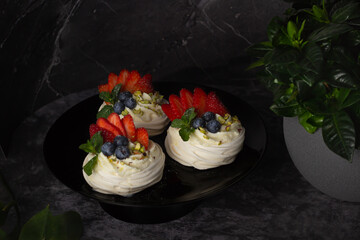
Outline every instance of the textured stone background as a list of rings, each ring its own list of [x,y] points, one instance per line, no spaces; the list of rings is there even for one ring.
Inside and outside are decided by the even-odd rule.
[[[216,240],[253,239],[360,239],[360,205],[337,200],[324,195],[305,181],[294,166],[287,152],[282,133],[282,120],[268,110],[272,97],[256,80],[252,74],[243,70],[250,63],[244,49],[252,43],[264,40],[266,25],[272,16],[282,13],[289,6],[281,1],[268,1],[262,0],[242,1],[228,0],[128,1],[34,0],[30,1],[4,1],[0,3],[0,58],[2,69],[0,102],[4,114],[1,119],[1,143],[6,149],[8,161],[0,163],[0,168],[13,189],[19,203],[23,223],[49,203],[52,213],[57,214],[69,210],[80,212],[84,225],[84,239],[212,239]],[[216,87],[244,99],[256,109],[264,119],[269,138],[267,150],[259,167],[251,175],[227,189],[220,194],[205,201],[191,213],[179,219],[167,223],[151,225],[141,225],[128,223],[117,220],[105,213],[96,202],[74,192],[58,181],[45,166],[41,147],[47,130],[58,117],[71,106],[96,93],[95,87],[105,79],[109,72],[119,72],[121,68],[136,69],[144,73],[152,73],[154,81],[171,81],[195,75],[200,83]]]

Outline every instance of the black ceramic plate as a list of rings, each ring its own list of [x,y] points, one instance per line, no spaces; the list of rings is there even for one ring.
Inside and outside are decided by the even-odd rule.
[[[101,101],[97,95],[81,102],[63,114],[51,127],[44,142],[44,150],[45,160],[52,173],[63,183],[70,188],[84,195],[97,200],[107,208],[114,206],[125,207],[135,209],[157,209],[162,207],[187,206],[216,194],[245,177],[259,162],[264,152],[266,145],[266,132],[263,122],[255,110],[241,99],[219,90],[215,90],[232,115],[237,115],[246,130],[246,135],[243,149],[232,164],[208,170],[200,170],[183,166],[166,156],[165,168],[162,180],[153,186],[130,197],[103,194],[93,191],[83,178],[82,171],[82,164],[86,154],[78,148],[80,144],[85,143],[89,137],[88,128],[90,124],[96,122],[96,113]],[[182,86],[191,90],[195,87],[188,84],[162,83],[154,88],[167,98],[172,93],[178,94]],[[165,152],[164,143],[166,131],[161,135],[150,138],[160,144]],[[203,87],[207,92],[214,89]],[[136,219],[126,219],[133,222],[138,222]],[[155,222],[150,219],[141,222]],[[111,209],[106,209],[111,215]],[[166,218],[158,221],[170,220]]]

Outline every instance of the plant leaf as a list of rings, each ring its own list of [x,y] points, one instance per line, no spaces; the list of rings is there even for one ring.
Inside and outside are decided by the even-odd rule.
[[[316,73],[318,73],[324,60],[322,51],[320,46],[319,46],[315,43],[311,43],[306,44],[303,49],[302,52],[303,59],[300,62],[301,67],[306,70],[308,71],[310,70]]]
[[[103,91],[105,92],[100,92],[99,94],[99,98],[106,102],[114,104],[113,97],[112,99],[112,94],[109,92]]]
[[[330,150],[351,162],[353,154],[355,147],[355,140],[356,136],[353,122],[349,115],[344,111],[340,111],[330,115],[325,115],[323,123],[322,132],[324,141]]]
[[[303,110],[299,104],[295,101],[294,101],[291,103],[286,105],[282,104],[274,104],[270,106],[270,109],[276,114],[280,116],[289,117],[294,117],[300,115],[303,111]]]
[[[113,106],[111,105],[105,105],[99,112],[98,110],[97,116],[96,114],[97,119],[102,117],[103,118],[107,118],[110,114],[114,112]]]
[[[118,100],[118,96],[120,92],[122,84],[117,84],[113,89],[111,93],[111,97],[113,102],[111,103],[116,104],[114,103]]]
[[[342,24],[330,23],[322,27],[313,31],[311,35],[308,38],[309,41],[312,41],[316,42],[321,41],[332,38],[339,35],[352,30],[353,28],[350,26],[346,24]]]
[[[86,152],[96,154],[100,152],[101,151],[101,147],[103,144],[103,139],[101,135],[100,131],[96,133],[95,133],[90,140],[87,140],[87,142],[83,144],[80,145],[79,148],[80,149]]]
[[[298,117],[299,121],[300,124],[304,127],[306,131],[312,134],[313,133],[318,129],[318,127],[313,125],[309,122],[308,121],[310,118],[314,116],[314,115],[307,111],[306,111]]]
[[[277,47],[279,48],[275,48],[271,53],[272,54],[266,54],[264,58],[264,61],[265,65],[269,64],[276,65],[276,64],[280,65],[289,64],[295,62],[300,54],[295,48],[289,47]]]
[[[358,2],[349,2],[348,4],[344,5],[342,4],[344,3],[343,1],[339,1],[339,3],[334,5],[334,6],[332,9],[331,18],[332,22],[339,23],[345,22],[345,21],[360,17],[360,3]]]
[[[174,119],[171,124],[171,127],[178,128],[187,127],[187,124],[181,119]]]
[[[195,108],[191,107],[193,108],[190,108],[186,110],[181,118],[186,124],[190,126],[191,121],[197,116],[196,111],[195,113]]]
[[[68,212],[64,214],[56,216],[52,216],[49,210],[48,205],[47,207],[32,217],[23,227],[20,233],[19,240],[30,240],[49,239],[53,240],[74,239],[80,239],[83,231],[81,219],[78,213],[72,212]]]
[[[96,164],[98,159],[98,155],[97,155],[95,156],[94,156],[91,160],[87,162],[85,166],[83,168],[84,171],[89,177],[92,173],[92,171]]]
[[[267,27],[267,32],[268,38],[270,42],[273,42],[274,37],[276,36],[282,27],[283,21],[281,18],[276,16],[277,17],[272,18],[272,20],[270,22]]]
[[[188,141],[191,134],[191,133],[195,131],[195,129],[191,127],[183,127],[185,128],[181,128],[179,131],[179,133],[183,141]]]
[[[336,64],[337,65],[333,64],[335,65],[329,70],[329,74],[328,83],[333,86],[335,87],[344,88],[355,88],[359,85],[359,81],[353,75],[353,74],[349,72],[344,68],[340,65]]]

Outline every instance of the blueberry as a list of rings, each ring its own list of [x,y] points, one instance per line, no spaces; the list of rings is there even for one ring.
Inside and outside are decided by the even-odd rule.
[[[117,146],[128,146],[129,141],[128,140],[125,136],[119,135],[115,137],[114,140],[114,144]]]
[[[120,99],[118,100],[123,102],[127,99],[133,96],[132,95],[130,92],[126,91],[122,92],[120,92],[118,98]]]
[[[131,97],[132,98],[127,98],[124,102],[125,106],[129,108],[130,109],[134,109],[136,107],[137,103],[135,99]]]
[[[115,113],[119,114],[120,115],[125,108],[125,107],[124,103],[123,103],[119,101],[118,101],[114,104],[113,108]]]
[[[214,133],[218,132],[220,130],[221,126],[221,125],[217,120],[213,119],[206,123],[206,127],[209,132]]]
[[[116,145],[112,144],[114,143],[109,142],[105,142],[102,146],[101,149],[102,153],[106,156],[108,156],[113,155],[115,151]]]
[[[204,127],[205,123],[204,119],[202,118],[197,118],[193,120],[192,123],[192,127],[196,129],[200,127]]]
[[[118,146],[115,151],[115,154],[118,159],[124,159],[129,157],[130,155],[130,151],[128,147],[126,146]]]
[[[202,117],[203,117],[206,122],[208,122],[214,119],[215,119],[215,114],[212,112],[205,112]]]

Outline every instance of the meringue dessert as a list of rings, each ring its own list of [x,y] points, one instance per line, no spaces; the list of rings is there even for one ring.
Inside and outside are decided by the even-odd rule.
[[[89,130],[91,139],[86,144],[82,144],[79,148],[88,152],[83,163],[83,174],[84,178],[94,191],[106,194],[114,194],[129,197],[157,183],[162,179],[165,160],[165,155],[159,145],[148,138],[148,134],[146,128],[136,128],[131,115],[127,115],[122,119],[115,113],[111,113],[108,118],[99,118],[95,124],[91,124]]]
[[[154,91],[151,81],[151,75],[147,74],[142,77],[140,75],[137,71],[132,71],[122,70],[118,77],[115,73],[110,73],[108,79],[108,83],[99,86],[100,98],[104,100],[104,101],[100,107],[98,115],[105,117],[111,112],[115,112],[122,118],[129,113],[132,117],[137,128],[143,127],[147,129],[150,136],[160,135],[166,128],[169,122],[169,120],[162,110],[161,105],[167,103],[163,96],[158,92]]]
[[[197,169],[202,170],[214,168],[232,163],[243,148],[245,137],[245,129],[237,117],[230,115],[225,107],[213,91],[207,95],[201,88],[195,88],[194,95],[186,89],[180,90],[180,97],[174,95],[170,95],[169,100],[170,104],[164,104],[163,109],[172,122],[171,126],[167,129],[167,135],[165,139],[165,147],[168,154],[172,159],[183,165],[193,167]]]

